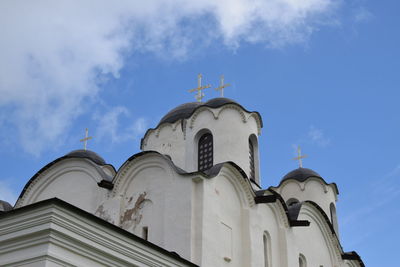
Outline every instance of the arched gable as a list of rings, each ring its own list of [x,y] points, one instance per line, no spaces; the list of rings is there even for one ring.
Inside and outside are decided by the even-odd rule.
[[[233,163],[229,162],[230,163],[224,163],[218,175],[218,176],[222,176],[226,178],[233,186],[238,196],[243,207],[251,207],[255,205],[254,198],[255,194],[247,177],[244,173],[240,168],[240,167]]]
[[[289,228],[290,224],[288,214],[288,209],[286,204],[282,196],[271,188],[268,188],[270,189],[258,191],[263,193],[256,195],[258,196],[274,196],[276,197],[276,201],[268,203],[265,204],[271,209],[274,214],[277,221],[280,225],[286,227],[284,228]],[[263,203],[260,205],[264,205]]]
[[[112,196],[125,193],[126,189],[132,181],[138,174],[144,170],[154,169],[155,170],[159,169],[164,172],[163,178],[172,177],[173,175],[173,169],[171,165],[173,163],[168,160],[162,155],[157,152],[151,151],[147,151],[135,155],[130,158],[121,166],[113,180],[114,186],[112,192]]]
[[[153,243],[169,249],[178,252],[182,255],[190,255],[190,247],[187,246],[187,237],[190,236],[191,202],[192,179],[190,179],[190,174],[185,173],[174,165],[169,158],[155,151],[146,151],[133,156],[122,165],[114,179],[114,188],[110,195],[110,201],[114,201],[119,203],[119,216],[115,219],[115,224],[122,228],[141,237],[145,228],[146,238]]]
[[[315,202],[310,201],[303,202],[300,210],[299,217],[301,219],[310,221],[310,227],[317,226],[312,229],[318,229],[323,238],[325,244],[329,252],[330,259],[332,263],[338,262],[342,262],[341,256],[343,252],[340,245],[339,241],[335,233],[332,225],[330,222],[328,217],[322,209]]]
[[[56,197],[87,211],[93,213],[97,207],[97,203],[104,199],[107,190],[98,186],[105,176],[104,172],[101,168],[91,161],[87,159],[77,158],[61,158],[44,167],[35,175],[31,179],[27,184],[16,203],[16,207],[20,207],[34,203],[42,200]]]

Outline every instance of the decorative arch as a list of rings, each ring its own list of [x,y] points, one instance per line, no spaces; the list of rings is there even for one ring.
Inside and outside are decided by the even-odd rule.
[[[206,111],[210,113],[211,113],[214,118],[214,119],[218,119],[218,115],[215,114],[209,107],[205,106],[200,106],[202,107],[197,108],[195,112],[192,115],[190,120],[189,127],[190,128],[192,129],[194,126],[194,124],[198,116],[201,112]]]
[[[16,203],[15,207],[17,208],[37,202],[40,197],[46,190],[50,186],[59,179],[65,179],[68,174],[76,172],[81,173],[91,181],[88,186],[93,186],[93,190],[89,190],[96,199],[96,194],[100,194],[103,189],[98,187],[98,184],[103,180],[104,174],[102,169],[94,163],[87,159],[67,158],[61,158],[50,163],[43,168],[34,176],[33,176],[24,189]],[[60,188],[60,191],[55,193],[54,197],[59,197],[67,190],[72,190],[67,188]],[[80,188],[81,184],[75,184],[76,187]],[[76,165],[77,161],[80,165]],[[65,198],[64,201],[69,202]],[[78,207],[82,208],[79,204]]]
[[[328,217],[322,209],[315,203],[311,201],[305,201],[302,206],[299,214],[304,215],[310,218],[317,223],[315,224],[320,230],[325,241],[327,245],[332,262],[341,262],[342,250],[338,238],[335,234],[331,225]]]
[[[321,185],[322,190],[323,188],[324,193],[327,193],[328,192],[327,187],[327,185],[320,180],[322,179],[318,178],[311,177],[307,179],[304,183],[304,189],[307,185],[307,184],[313,181],[314,181]]]
[[[256,121],[257,127],[257,134],[260,135],[261,135],[262,122],[260,118],[260,115],[257,113],[251,112],[253,113],[249,113],[251,114],[247,116],[246,121],[249,121],[252,117]]]
[[[179,122],[181,121],[176,121],[178,122],[170,123],[164,123],[160,125],[160,126],[156,128],[156,131],[155,136],[158,138],[162,129],[168,127],[172,129],[172,131],[176,131],[177,127],[181,124]]]
[[[283,189],[287,184],[292,183],[297,185],[301,191],[303,191],[305,190],[304,183],[302,183],[294,179],[290,179],[286,180],[280,183],[277,187],[272,187],[277,190],[277,192],[281,193]]]
[[[113,181],[114,185],[112,192],[112,196],[115,197],[118,192],[122,192],[122,189],[127,187],[130,182],[130,178],[135,176],[143,170],[153,168],[158,168],[162,169],[165,174],[165,176],[172,177],[172,170],[164,157],[157,152],[149,151],[147,152],[143,152],[133,156],[124,163],[118,171]]]
[[[218,112],[216,117],[219,118],[221,113],[225,110],[227,109],[231,109],[236,110],[240,115],[243,123],[247,122],[245,113],[244,112],[239,106],[232,104],[227,104],[229,105],[224,105]]]
[[[219,175],[225,176],[227,180],[231,182],[237,193],[240,199],[243,206],[246,207],[251,207],[255,205],[254,197],[255,195],[250,183],[249,182],[248,178],[243,177],[242,173],[239,172],[236,167],[231,164],[223,164],[225,165],[223,166],[227,168],[222,168]]]

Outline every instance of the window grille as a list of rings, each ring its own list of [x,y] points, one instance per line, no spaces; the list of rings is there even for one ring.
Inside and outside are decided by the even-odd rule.
[[[252,142],[249,138],[249,153],[250,169],[250,176],[249,178],[254,181],[255,179],[255,171],[254,154],[254,147]]]
[[[198,146],[198,170],[200,171],[204,171],[212,167],[213,165],[213,138],[212,134],[208,133],[202,135],[199,141]]]

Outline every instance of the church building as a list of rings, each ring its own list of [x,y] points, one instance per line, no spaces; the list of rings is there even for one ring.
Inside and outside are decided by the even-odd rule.
[[[264,189],[260,186],[260,164],[258,139],[263,127],[262,116],[257,112],[248,110],[236,101],[219,96],[206,102],[192,102],[182,104],[168,112],[155,127],[147,130],[140,142],[141,152],[130,157],[117,169],[91,150],[75,150],[51,162],[38,171],[26,184],[14,207],[4,201],[0,202],[0,266],[180,266],[235,267],[359,267],[364,265],[359,255],[354,251],[346,252],[341,247],[336,208],[339,192],[336,183],[328,183],[315,171],[301,167],[288,172],[278,184]]]

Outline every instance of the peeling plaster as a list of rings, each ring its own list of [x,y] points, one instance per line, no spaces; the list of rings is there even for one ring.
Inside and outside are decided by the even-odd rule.
[[[139,196],[136,201],[133,207],[134,208],[126,209],[123,214],[122,216],[121,214],[120,221],[120,225],[123,229],[127,229],[133,226],[133,229],[137,228],[136,227],[140,222],[143,216],[142,217],[141,211],[144,206],[145,202],[150,200],[146,198],[147,193],[143,191]],[[130,197],[128,201],[128,205],[132,203],[133,197]]]

